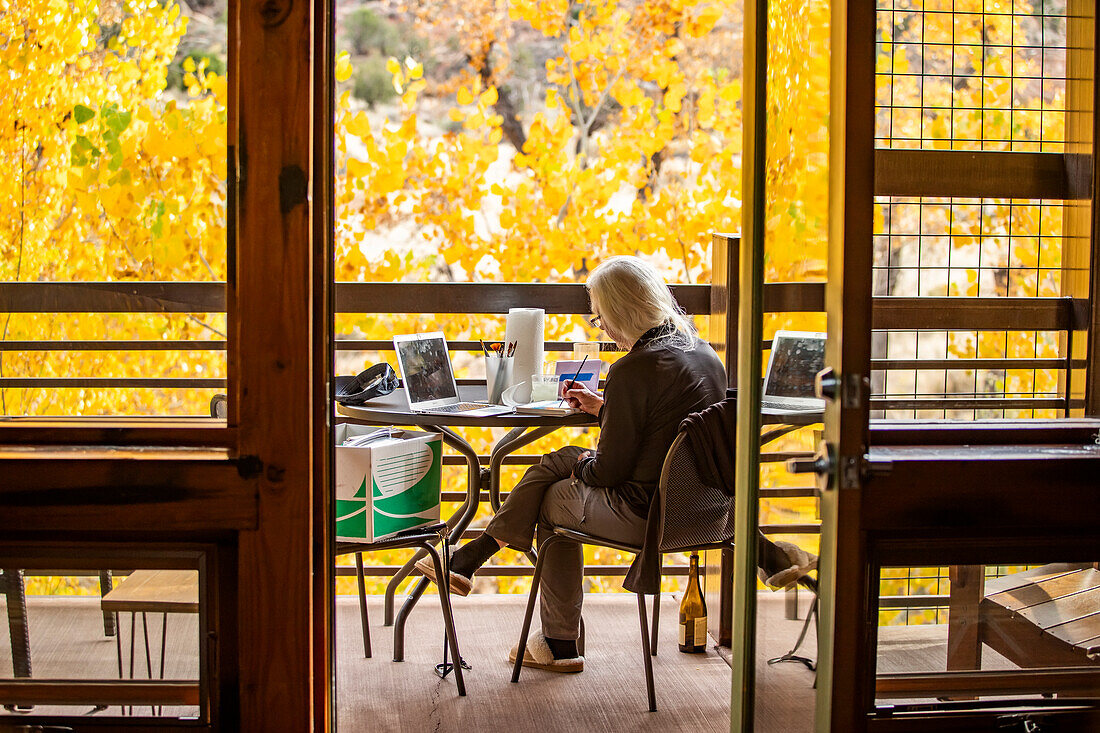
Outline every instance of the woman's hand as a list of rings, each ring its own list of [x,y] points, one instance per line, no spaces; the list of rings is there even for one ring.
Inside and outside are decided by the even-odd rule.
[[[598,414],[604,402],[603,397],[593,392],[579,382],[566,381],[565,384],[564,397],[570,406],[592,415]]]

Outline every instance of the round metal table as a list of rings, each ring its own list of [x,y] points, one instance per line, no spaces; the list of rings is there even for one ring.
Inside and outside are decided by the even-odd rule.
[[[337,419],[348,423],[382,426],[388,425],[418,427],[439,433],[445,443],[459,452],[466,459],[468,470],[466,498],[460,508],[447,520],[450,544],[455,545],[476,514],[481,488],[487,488],[493,512],[500,507],[500,471],[504,458],[515,451],[563,427],[583,427],[597,425],[597,418],[584,412],[565,416],[533,415],[511,413],[489,416],[472,416],[460,413],[419,413],[410,410],[404,390],[399,390],[360,406],[337,405]],[[385,625],[395,624],[394,645],[394,659],[399,662],[403,657],[403,632],[406,619],[430,581],[423,577],[416,583],[399,612],[394,616],[394,597],[398,586],[411,572],[414,564],[424,553],[420,551],[396,572],[388,584],[385,597]],[[511,428],[491,449],[488,469],[482,469],[476,452],[470,444],[452,429],[464,427]],[[487,393],[485,383],[458,385],[460,399],[464,401],[485,401]]]

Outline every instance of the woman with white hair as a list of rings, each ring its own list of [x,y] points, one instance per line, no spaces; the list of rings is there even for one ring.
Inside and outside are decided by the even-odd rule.
[[[592,272],[587,282],[593,315],[591,323],[605,331],[626,354],[611,366],[602,396],[572,383],[564,394],[572,406],[599,417],[600,437],[594,452],[572,445],[546,455],[522,477],[480,536],[454,552],[448,584],[452,592],[466,596],[472,588],[472,575],[505,545],[522,551],[530,548],[538,527],[539,542],[558,525],[640,547],[645,539],[648,514],[665,456],[684,417],[725,398],[726,378],[723,364],[710,346],[701,340],[654,266],[634,256],[618,256],[607,259]],[[560,672],[580,672],[585,662],[576,649],[582,601],[583,553],[579,543],[562,542],[553,546],[545,560],[540,598],[542,629],[531,633],[523,665]],[[416,567],[434,580],[432,565],[421,561]],[[638,586],[635,563],[624,587]]]

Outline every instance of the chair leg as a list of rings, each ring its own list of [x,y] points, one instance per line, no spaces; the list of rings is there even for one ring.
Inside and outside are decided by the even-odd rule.
[[[577,643],[579,656],[584,656],[585,650],[585,628],[583,616],[579,619],[579,635]]]
[[[432,560],[436,576],[443,580],[437,586],[445,627],[445,632],[453,660],[456,683],[459,695],[464,697],[466,693],[462,671],[462,660],[459,649],[450,599],[449,583],[445,581],[449,576],[449,570],[441,559],[438,551],[428,543],[421,546],[427,551]]]
[[[539,587],[544,560],[547,554],[547,549],[561,538],[555,535],[547,539],[539,550],[533,573],[532,582],[517,649],[511,681],[514,683],[518,682],[520,674],[532,617]]]
[[[365,584],[365,579],[362,552],[354,553],[357,578],[358,601],[361,619],[362,632],[364,647],[364,654],[365,658],[371,658],[372,654],[371,640],[369,631],[368,612],[366,603]]]
[[[654,595],[653,602],[653,608],[652,612],[653,616],[651,628],[650,649],[651,656],[657,656],[657,651],[660,611],[660,602],[661,596],[660,591]]]
[[[645,599],[644,594],[637,595],[644,663],[649,704],[649,711],[656,712],[656,703],[650,647],[650,631],[646,616]]]
[[[103,619],[104,633],[108,638],[116,635],[115,616],[113,612],[107,611],[102,612]],[[101,597],[104,596],[111,591],[113,587],[111,570],[101,570],[99,574]]]

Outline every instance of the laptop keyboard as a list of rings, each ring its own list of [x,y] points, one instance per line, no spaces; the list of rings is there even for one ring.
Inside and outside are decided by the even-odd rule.
[[[466,402],[461,402],[455,404],[433,408],[430,410],[433,412],[442,412],[446,413],[468,411],[492,406],[486,403]]]
[[[796,401],[789,401],[781,399],[769,398],[763,398],[760,405],[764,408],[785,410],[817,411],[824,408],[812,406]]]

